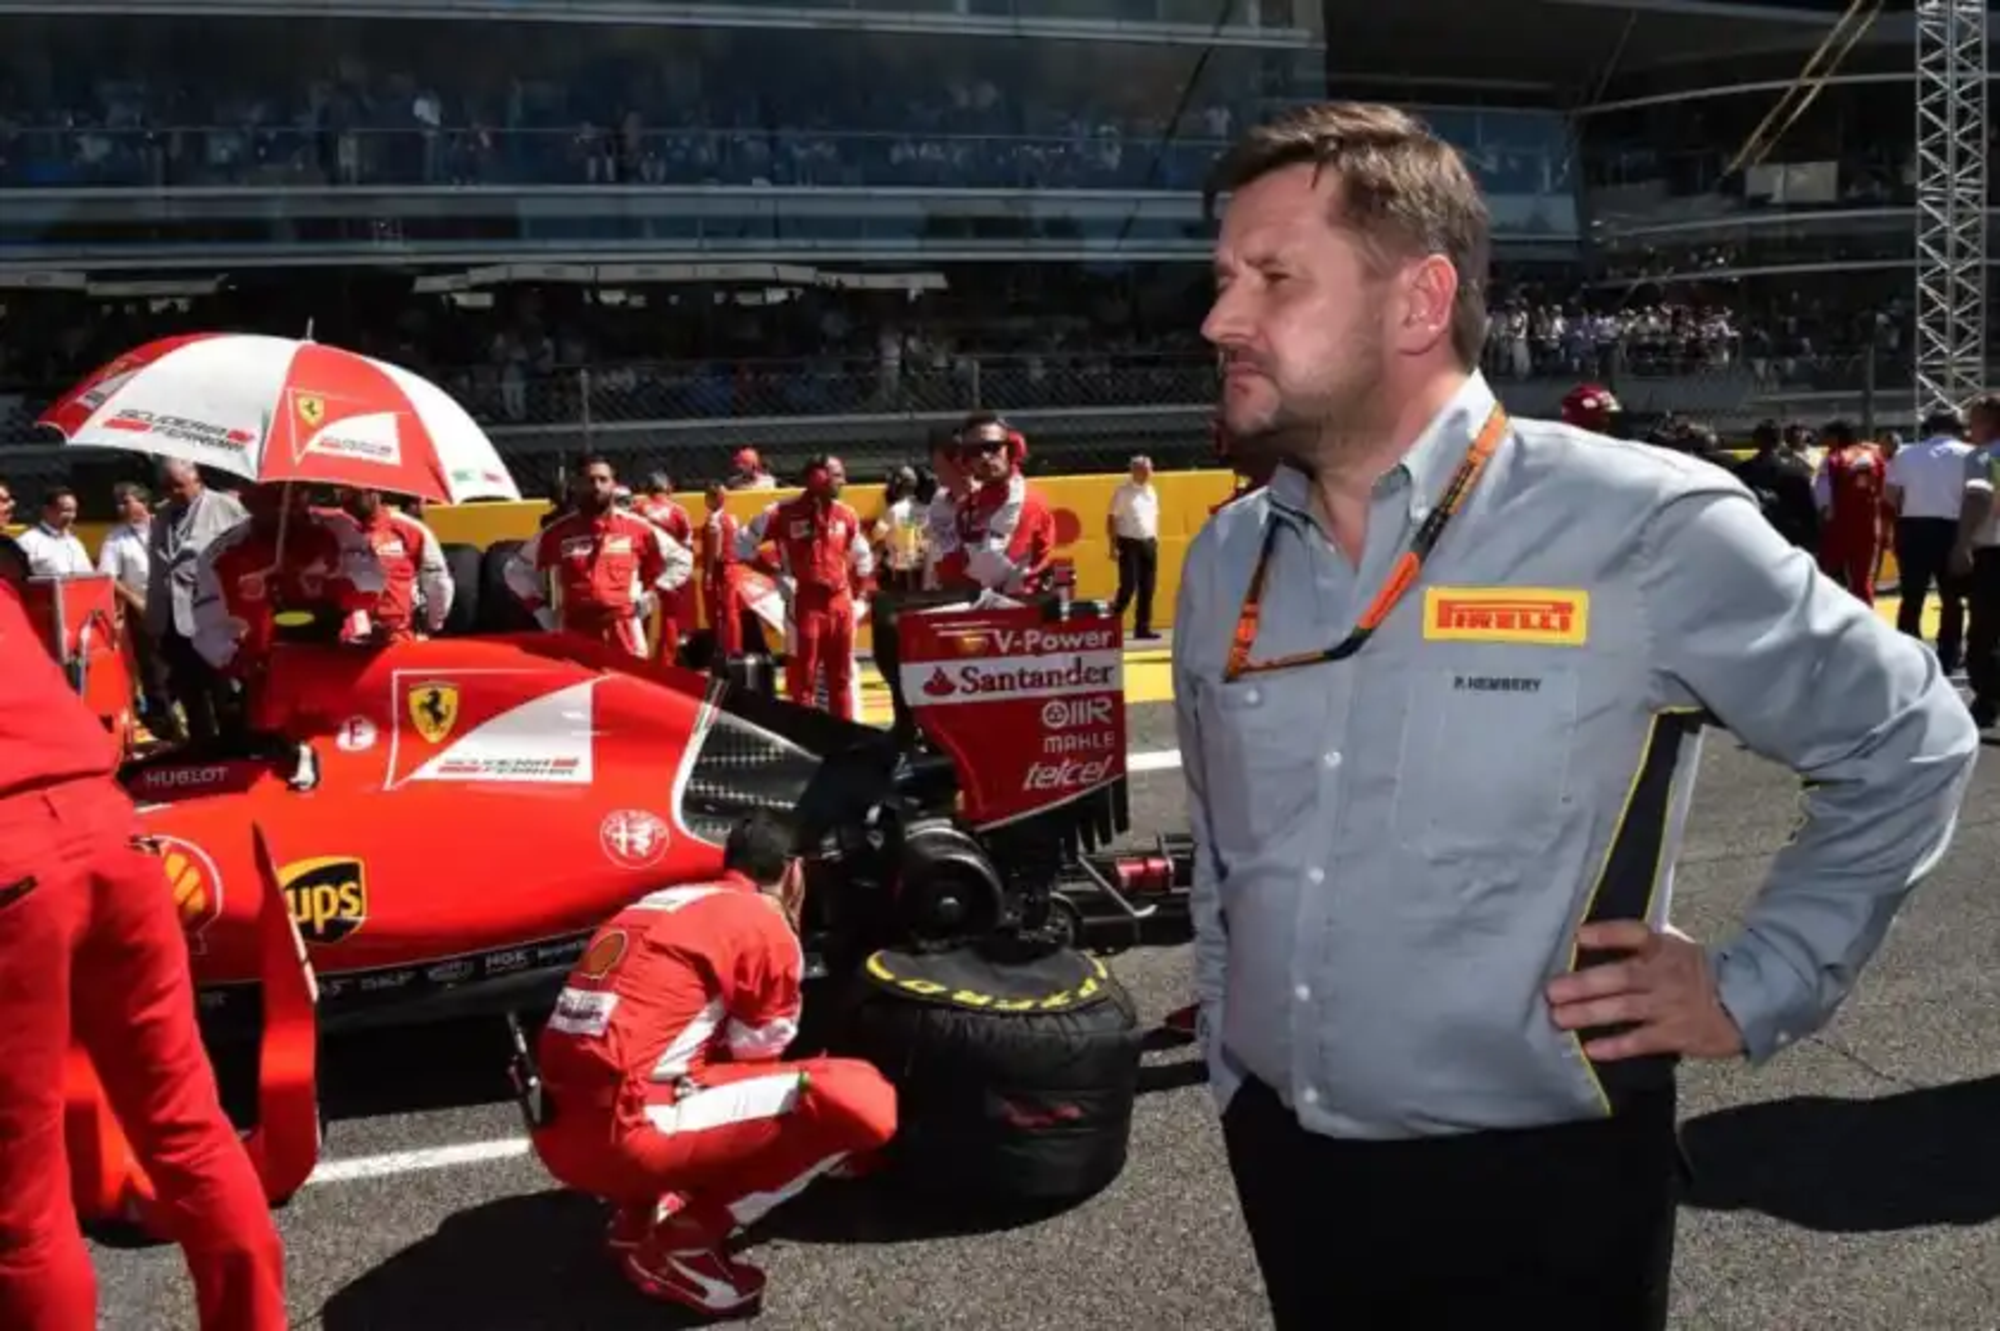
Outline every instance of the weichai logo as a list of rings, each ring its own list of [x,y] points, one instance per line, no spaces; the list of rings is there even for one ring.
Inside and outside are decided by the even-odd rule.
[[[289,864],[279,873],[280,884],[300,933],[309,943],[336,944],[354,933],[368,918],[368,898],[365,867],[360,860],[349,857],[324,857]]]
[[[1577,646],[1587,642],[1589,627],[1589,593],[1579,589],[1496,588],[1490,589],[1438,587],[1426,591],[1424,637],[1431,640]]]

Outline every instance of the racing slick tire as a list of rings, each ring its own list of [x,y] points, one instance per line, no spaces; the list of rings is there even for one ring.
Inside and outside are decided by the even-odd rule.
[[[1113,1182],[1126,1164],[1144,1036],[1130,995],[1098,959],[1072,949],[1046,949],[1027,959],[1002,958],[976,945],[938,952],[877,951],[865,961],[836,1043],[840,1053],[869,1060],[897,1088],[899,1128],[885,1156],[888,1179],[927,1193],[1008,1203],[1079,1202]]]
[[[483,554],[478,581],[481,631],[497,634],[531,632],[538,627],[534,618],[507,586],[504,572],[508,563],[525,543],[519,540],[500,540],[491,544]]]
[[[442,553],[449,570],[454,586],[451,608],[442,627],[440,636],[458,637],[477,634],[481,621],[480,612],[483,601],[484,555],[476,546],[463,543],[447,543],[442,545]]]

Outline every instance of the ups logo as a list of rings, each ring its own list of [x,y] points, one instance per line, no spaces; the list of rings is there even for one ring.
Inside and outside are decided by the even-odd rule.
[[[309,943],[336,944],[353,934],[368,918],[368,898],[364,863],[351,857],[325,857],[289,864],[280,872],[279,879],[293,917],[303,938]]]

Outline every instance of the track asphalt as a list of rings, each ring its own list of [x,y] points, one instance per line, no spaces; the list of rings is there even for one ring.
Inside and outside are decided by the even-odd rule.
[[[1759,1069],[1704,1064],[1685,1073],[1682,1118],[1698,1181],[1681,1219],[1674,1326],[1756,1331],[1994,1327],[2000,1293],[2000,899],[1991,886],[2000,837],[2000,764],[1985,762],[1951,853],[1902,914],[1886,945],[1831,1028]],[[503,1086],[504,1034],[495,1022],[389,1033],[328,1047],[329,1155],[320,1175],[282,1211],[295,1325],[337,1331],[570,1331],[675,1326],[674,1318],[627,1291],[603,1257],[595,1207],[556,1191],[519,1144],[520,1122]],[[1065,1214],[997,1232],[968,1217],[914,1217],[866,1184],[825,1184],[787,1210],[754,1255],[772,1276],[761,1326],[776,1331],[1035,1331],[1051,1329],[1251,1331],[1268,1326],[1246,1237],[1236,1213],[1209,1095],[1186,1047],[1151,1053],[1125,1173],[1106,1192]],[[1711,731],[1677,886],[1675,922],[1699,938],[1728,929],[1787,832],[1796,788],[1782,771]],[[190,1295],[174,1250],[96,1246],[102,1326],[121,1329],[192,1326]],[[1151,1023],[1184,999],[1189,978],[1185,947],[1133,950],[1112,961]],[[1183,828],[1179,775],[1156,760],[1133,781],[1136,831]],[[1172,750],[1170,709],[1155,703],[1132,709],[1134,752]]]

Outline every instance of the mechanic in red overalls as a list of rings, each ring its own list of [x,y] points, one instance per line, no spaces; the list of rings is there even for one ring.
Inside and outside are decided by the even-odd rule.
[[[353,488],[345,493],[343,508],[321,511],[317,516],[334,532],[350,555],[359,550],[378,567],[385,586],[369,609],[376,641],[389,643],[415,640],[419,632],[433,636],[442,630],[456,595],[455,583],[437,537],[425,523],[388,505],[379,490]]]
[[[97,1326],[94,1277],[73,1208],[64,1126],[65,1064],[73,1036],[89,1050],[113,1110],[156,1192],[159,1217],[186,1256],[203,1331],[280,1331],[288,1325],[281,1244],[252,1163],[222,1107],[197,1026],[185,940],[160,859],[141,848],[132,802],[115,780],[120,748],[67,683],[21,602],[26,559],[0,536],[0,945],[0,1326],[10,1331],[77,1331]]]
[[[330,611],[340,616],[339,638],[344,642],[362,642],[374,633],[371,611],[387,584],[381,567],[363,553],[344,546],[339,536],[310,509],[304,489],[264,483],[247,488],[241,499],[250,517],[215,537],[198,558],[192,611],[195,622],[194,648],[214,667],[248,683],[260,678],[275,640],[277,614],[287,610]]]
[[[523,547],[506,566],[505,579],[511,590],[546,629],[560,628],[618,646],[641,660],[648,656],[644,625],[653,596],[677,590],[692,575],[692,552],[657,526],[615,506],[616,475],[609,461],[590,457],[580,471],[575,511],[553,522]],[[546,606],[542,574],[552,573],[560,599],[560,614]]]
[[[839,500],[840,476],[831,459],[820,456],[807,464],[803,494],[763,510],[739,535],[738,554],[747,558],[768,540],[777,547],[783,572],[793,580],[791,607],[796,642],[786,661],[786,686],[789,699],[809,705],[823,668],[830,712],[841,719],[854,720],[853,681],[856,596],[873,572],[873,555],[858,513]]]
[[[958,463],[976,488],[956,505],[957,548],[940,557],[936,569],[941,588],[988,589],[1004,593],[1032,593],[1043,588],[1056,547],[1054,513],[1020,472],[1028,448],[1024,437],[995,413],[974,413],[963,425],[954,440]]]
[[[545,1167],[563,1185],[610,1200],[615,1209],[607,1238],[632,1283],[651,1296],[714,1315],[744,1310],[761,1297],[766,1277],[724,1251],[730,1237],[825,1173],[863,1168],[897,1131],[894,1088],[866,1061],[821,1058],[781,1063],[800,1022],[803,962],[797,931],[805,884],[786,829],[777,816],[760,810],[733,827],[724,846],[724,875],[715,883],[658,890],[600,928],[573,971],[537,1044],[546,1113],[532,1140]]]
[[[683,547],[693,551],[695,542],[693,522],[687,510],[676,501],[672,479],[666,472],[658,471],[649,476],[647,492],[635,500],[631,510],[662,529]],[[691,578],[660,598],[659,626],[655,658],[671,664],[678,659],[683,633],[693,624],[695,584]]]
[[[1851,423],[1834,420],[1820,433],[1825,455],[1813,482],[1814,500],[1821,516],[1821,570],[1867,604],[1875,603],[1874,573],[1882,548],[1882,515],[1886,492],[1887,467],[1879,446],[1861,441]]]
[[[728,484],[730,489],[761,490],[777,489],[775,477],[765,468],[758,450],[748,447],[738,448],[732,457],[732,474]]]
[[[738,547],[742,526],[726,507],[726,488],[718,482],[708,486],[704,495],[706,514],[700,534],[699,555],[704,614],[716,640],[716,666],[743,652],[743,635],[741,589],[742,563]]]

